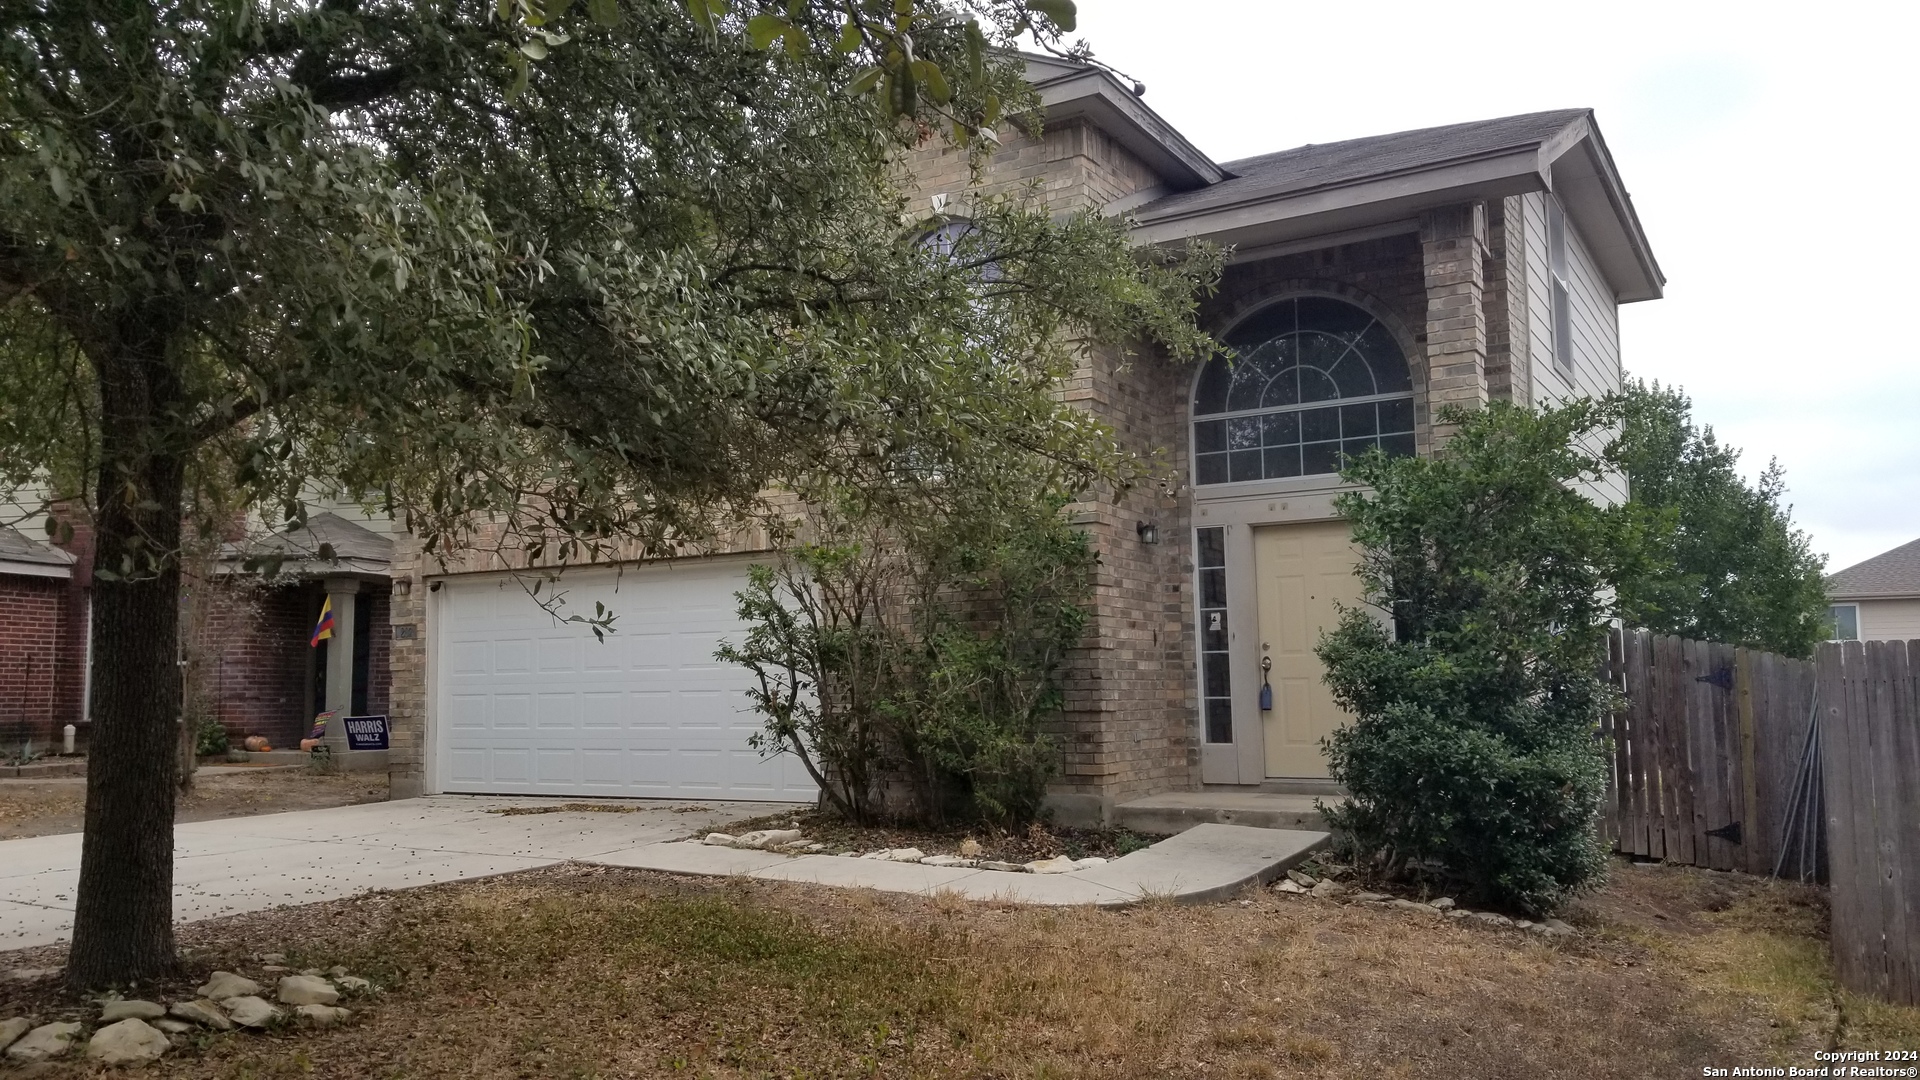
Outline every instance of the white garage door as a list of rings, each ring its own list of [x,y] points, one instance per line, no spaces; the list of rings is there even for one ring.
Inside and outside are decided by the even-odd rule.
[[[817,789],[791,754],[764,762],[746,741],[762,724],[744,694],[752,679],[744,669],[713,658],[720,640],[740,634],[734,593],[745,585],[747,561],[697,559],[626,570],[567,571],[558,585],[568,611],[591,614],[597,600],[618,616],[603,642],[581,624],[557,622],[509,578],[448,579],[437,595],[439,788],[449,792],[808,801]]]

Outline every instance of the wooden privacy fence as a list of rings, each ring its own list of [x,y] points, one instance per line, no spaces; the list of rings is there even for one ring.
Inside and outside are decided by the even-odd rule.
[[[1830,643],[1820,647],[1816,660],[1821,687],[1820,732],[1831,868],[1832,946],[1839,980],[1846,988],[1905,1004],[1920,1004],[1920,863],[1920,641]]]
[[[1618,851],[1673,862],[1768,875],[1781,863],[1783,876],[1815,878],[1823,875],[1818,772],[1808,772],[1820,746],[1811,713],[1816,681],[1815,664],[1755,650],[1616,628],[1610,645],[1610,677],[1625,694],[1625,706],[1602,725],[1613,752],[1602,829]]]

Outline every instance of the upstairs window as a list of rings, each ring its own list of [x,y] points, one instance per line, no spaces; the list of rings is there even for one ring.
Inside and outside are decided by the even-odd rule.
[[[1564,212],[1556,199],[1549,195],[1547,199],[1548,223],[1548,245],[1552,315],[1552,351],[1555,362],[1568,372],[1573,368],[1570,297],[1567,245],[1567,230]]]
[[[1380,445],[1388,454],[1410,456],[1414,453],[1413,395],[1407,360],[1389,331],[1369,313],[1353,305],[1326,297],[1301,297],[1265,308],[1225,338],[1237,356],[1212,360],[1200,375],[1193,402],[1195,484],[1207,485],[1338,473],[1344,459]]]

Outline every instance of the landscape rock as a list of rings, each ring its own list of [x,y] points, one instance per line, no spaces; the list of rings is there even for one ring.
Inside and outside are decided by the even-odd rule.
[[[1025,864],[1025,869],[1029,872],[1037,874],[1053,874],[1071,872],[1076,868],[1074,860],[1063,855],[1049,859],[1031,861]]]
[[[265,952],[258,954],[257,958],[264,963],[273,963],[284,964],[287,958],[284,953],[276,952]]]
[[[195,1030],[196,1025],[188,1022],[170,1017],[163,1017],[152,1021],[150,1025],[162,1032],[170,1034],[186,1034]]]
[[[1463,919],[1472,914],[1468,910],[1455,907],[1445,912],[1446,917],[1450,919]]]
[[[326,970],[327,977],[336,979],[346,977],[349,973],[347,968],[341,965],[336,965]]]
[[[1005,872],[1025,872],[1027,868],[1021,864],[992,860],[982,860],[977,865],[978,869]]]
[[[224,1001],[229,998],[260,995],[262,987],[254,981],[230,972],[215,971],[210,977],[207,983],[198,988],[197,996],[218,1002]]]
[[[960,856],[968,858],[976,858],[983,854],[983,849],[979,842],[970,836],[963,839],[958,848]]]
[[[1088,869],[1104,865],[1109,861],[1105,857],[1090,856],[1075,860],[1075,870]]]
[[[335,979],[335,984],[342,990],[352,993],[364,993],[372,990],[372,985],[367,979],[349,975],[342,975]]]
[[[23,1016],[0,1021],[0,1051],[3,1051],[31,1029],[33,1025],[31,1021]]]
[[[210,1028],[219,1031],[233,1030],[234,1024],[216,1004],[209,1000],[195,1000],[174,1003],[169,1010],[169,1016]]]
[[[100,1020],[101,1024],[109,1024],[131,1018],[150,1021],[166,1015],[166,1010],[164,1006],[148,1001],[131,999],[110,1001],[103,1005]]]
[[[763,849],[791,843],[802,840],[802,832],[796,829],[753,830],[734,839],[733,846],[740,848],[755,849]]]
[[[1356,902],[1369,903],[1383,903],[1393,898],[1385,894],[1368,891],[1361,891],[1353,894],[1353,898]]]
[[[1514,926],[1513,920],[1493,912],[1483,912],[1473,912],[1469,917],[1489,925],[1505,927]]]
[[[1514,921],[1513,925],[1517,928],[1524,930],[1530,929],[1535,925],[1532,921],[1524,919]]]
[[[347,1008],[318,1004],[303,1004],[296,1007],[296,1022],[321,1029],[346,1023],[352,1014]]]
[[[1450,897],[1441,897],[1428,902],[1428,905],[1440,911],[1450,911],[1456,907],[1456,901]]]
[[[266,1028],[282,1015],[280,1010],[258,996],[247,995],[229,999],[223,1003],[233,1023],[243,1027],[259,1029]]]
[[[278,984],[277,997],[280,1002],[291,1005],[335,1005],[339,996],[337,990],[322,977],[303,974],[283,977]]]
[[[1566,937],[1575,935],[1574,927],[1558,919],[1549,919],[1541,923],[1534,924],[1527,928],[1532,932],[1552,937]]]
[[[88,1044],[86,1053],[89,1058],[109,1064],[136,1064],[156,1060],[170,1050],[172,1045],[167,1035],[146,1023],[144,1019],[130,1017],[100,1028],[94,1033]]]
[[[1311,887],[1310,894],[1316,898],[1325,899],[1332,899],[1337,898],[1347,893],[1347,888],[1339,883],[1329,880],[1321,880]]]
[[[1289,869],[1286,873],[1287,878],[1305,889],[1311,889],[1318,883],[1318,879],[1304,872],[1294,869]]]
[[[926,857],[924,852],[916,847],[892,849],[884,857],[889,861],[908,863],[917,863],[923,861]]]
[[[1439,916],[1441,912],[1427,904],[1401,899],[1394,899],[1389,902],[1388,906],[1396,909],[1409,911],[1426,916]]]
[[[43,1061],[62,1056],[70,1049],[73,1041],[81,1031],[82,1025],[76,1022],[55,1022],[33,1028],[6,1049],[5,1054],[12,1062],[27,1063]]]
[[[1352,868],[1343,864],[1327,863],[1320,866],[1320,876],[1339,880],[1352,872]]]
[[[929,856],[921,860],[923,865],[945,867],[972,867],[976,864],[973,859],[950,855],[941,855]]]
[[[1309,890],[1290,878],[1283,878],[1277,882],[1274,888],[1279,892],[1293,894],[1306,894]]]
[[[724,833],[714,832],[706,835],[702,841],[705,845],[733,847],[737,841],[735,837]]]

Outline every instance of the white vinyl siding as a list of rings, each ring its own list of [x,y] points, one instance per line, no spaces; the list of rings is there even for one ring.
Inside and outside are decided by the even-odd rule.
[[[1865,640],[1920,640],[1920,599],[1870,599],[1844,602],[1857,604],[1859,609],[1860,639]]]
[[[1564,316],[1567,340],[1560,357],[1555,355],[1555,324],[1554,275],[1549,256],[1547,193],[1534,193],[1521,197],[1526,245],[1532,404],[1545,407],[1583,396],[1599,398],[1620,389],[1623,378],[1616,303],[1597,266],[1571,221],[1565,225],[1567,289]],[[1627,499],[1626,478],[1617,475],[1604,478],[1589,492],[1598,501],[1611,504]]]

